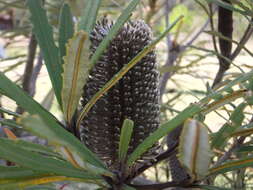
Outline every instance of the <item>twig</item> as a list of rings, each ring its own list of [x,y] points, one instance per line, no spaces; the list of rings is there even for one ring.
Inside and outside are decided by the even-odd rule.
[[[231,55],[230,59],[233,60],[237,57],[244,46],[250,38],[251,36],[252,38],[253,30],[253,18],[252,18],[250,23],[249,24],[242,37],[239,43],[239,44]]]
[[[150,10],[148,12],[146,16],[146,23],[150,25],[152,23],[150,23],[152,18],[155,14],[157,9],[157,0],[149,0],[149,6]]]
[[[178,143],[176,143],[172,146],[166,151],[158,155],[157,157],[150,161],[146,162],[136,170],[132,176],[127,180],[130,181],[134,178],[138,176],[146,170],[152,167],[158,163],[164,160],[169,158],[169,157],[175,153],[176,149],[176,148],[178,145]]]
[[[36,91],[36,82],[38,78],[38,76],[41,70],[43,64],[43,60],[42,53],[40,52],[38,57],[36,65],[34,67],[33,72],[31,76],[30,88],[30,92],[31,96],[34,96]]]
[[[22,86],[24,91],[26,91],[30,96],[31,94],[31,90],[30,86],[31,80],[33,69],[34,62],[36,53],[37,46],[37,42],[34,34],[32,34],[30,38],[28,49],[28,57],[24,72]]]

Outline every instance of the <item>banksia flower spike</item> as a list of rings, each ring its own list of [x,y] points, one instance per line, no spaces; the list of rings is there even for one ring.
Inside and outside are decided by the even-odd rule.
[[[113,87],[102,97],[101,97],[89,112],[82,122],[81,138],[84,143],[103,160],[110,166],[115,165],[117,162],[120,132],[124,119],[128,118],[134,121],[134,129],[129,149],[129,154],[151,133],[159,127],[159,109],[158,74],[155,54],[153,51],[149,53],[135,66]],[[93,68],[85,86],[82,100],[83,107],[99,89],[105,85],[118,71],[141,51],[144,47],[150,43],[152,38],[150,28],[142,21],[134,21],[126,24],[118,33],[111,42],[107,49]],[[112,27],[113,23],[104,18],[102,21],[97,23],[90,36],[91,44],[91,52],[94,53],[96,49]],[[150,150],[143,158],[154,151]]]

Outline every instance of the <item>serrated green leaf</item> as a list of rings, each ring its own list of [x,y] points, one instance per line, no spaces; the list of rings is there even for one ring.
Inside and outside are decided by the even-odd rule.
[[[45,131],[44,127],[47,126],[49,132],[57,135],[59,139],[72,149],[77,152],[80,157],[85,160],[91,164],[96,165],[94,166],[105,168],[102,162],[83,144],[74,136],[71,133],[67,132],[51,113],[47,111],[39,104],[29,96],[23,91],[15,84],[8,79],[4,74],[0,72],[0,88],[7,96],[15,101],[19,105],[27,111],[32,115],[39,115],[40,119],[39,120],[43,119],[42,123],[46,123],[46,125],[43,124],[42,126],[37,125],[28,127],[28,129],[33,131],[33,128],[38,135],[51,141],[55,141],[52,139],[48,139],[48,135],[43,132]]]
[[[62,149],[62,148],[67,147],[69,151],[70,150],[73,155],[75,160],[79,165],[81,167],[87,170],[92,173],[97,174],[111,175],[110,171],[105,170],[105,166],[103,164],[89,149],[85,147],[85,145],[80,143],[74,136],[62,128],[53,128],[52,126],[48,125],[36,115],[23,115],[18,121],[24,128],[41,137],[44,138],[48,139],[49,143],[57,147],[60,154]]]
[[[37,171],[47,172],[52,174],[65,176],[78,178],[91,179],[97,179],[98,177],[94,175],[88,173],[80,169],[76,168],[73,167],[70,163],[62,161],[58,159],[51,158],[43,156],[37,153],[29,151],[19,147],[16,143],[15,141],[11,141],[7,139],[3,138],[0,138],[0,158],[5,159],[18,164],[19,165],[24,167],[33,169]]]
[[[62,65],[64,63],[63,58],[66,54],[66,45],[69,39],[73,37],[74,31],[74,26],[73,17],[71,13],[71,11],[69,5],[65,3],[62,8],[61,10],[59,22],[59,45],[60,61]]]
[[[245,116],[244,115],[243,110],[246,108],[247,104],[245,103],[241,103],[240,105],[236,107],[232,114],[231,113],[230,120],[232,122],[226,123],[222,126],[222,127],[215,135],[212,141],[212,147],[219,148],[225,144],[226,143],[226,139],[231,136],[232,133],[239,127],[240,127]]]
[[[185,121],[182,132],[180,137],[179,148],[179,159],[182,165],[186,167],[189,173],[193,178],[194,179],[199,179],[204,176],[208,173],[209,166],[211,159],[211,151],[209,141],[209,137],[207,128],[203,126],[200,122],[194,119],[189,119]]]
[[[81,19],[78,26],[79,30],[83,30],[87,32],[89,34],[93,28],[94,25],[96,21],[98,11],[101,4],[101,0],[86,0],[86,3],[85,8],[81,17]]]
[[[42,51],[45,62],[55,94],[59,104],[61,105],[61,96],[62,80],[61,76],[62,68],[59,59],[59,51],[54,42],[53,33],[52,28],[48,21],[45,10],[42,7],[42,0],[27,0],[26,2],[31,14],[31,20],[33,27],[33,31],[39,44],[41,51]]]
[[[134,122],[132,120],[126,119],[125,119],[122,126],[121,131],[119,147],[119,160],[123,163],[125,160],[127,155],[128,149],[132,134],[134,125]]]
[[[82,89],[88,77],[89,72],[90,68],[89,61],[89,42],[88,35],[85,31],[80,31],[76,33],[72,39],[70,39],[67,45],[67,50],[66,55],[64,58],[63,72],[62,76],[63,80],[62,96],[63,104],[63,109],[66,120],[70,122],[77,107],[82,93]]]

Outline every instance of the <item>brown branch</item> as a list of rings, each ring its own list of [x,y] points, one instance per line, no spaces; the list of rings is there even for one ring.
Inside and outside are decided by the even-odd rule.
[[[169,158],[170,156],[174,154],[178,145],[178,143],[176,143],[172,146],[166,151],[160,154],[152,160],[147,162],[146,162],[142,165],[134,172],[132,176],[131,175],[127,181],[129,182],[133,179],[141,174],[146,170],[152,167],[160,162]]]
[[[32,34],[30,38],[28,49],[28,56],[27,61],[24,72],[22,86],[24,91],[26,91],[30,96],[31,94],[31,87],[30,89],[31,80],[33,69],[34,62],[36,53],[37,46],[37,42],[34,34]]]
[[[36,65],[35,65],[31,76],[30,85],[30,95],[33,96],[35,95],[36,89],[36,82],[38,78],[38,76],[41,70],[43,64],[43,60],[42,53],[40,52],[38,57]]]
[[[151,24],[151,20],[154,15],[155,15],[157,8],[157,0],[149,0],[149,6],[150,10],[148,12],[146,16],[146,20],[145,18],[147,24],[150,25]]]
[[[238,45],[234,51],[231,55],[230,59],[233,60],[238,56],[244,46],[252,36],[253,32],[253,18],[252,18],[249,24],[242,37]]]

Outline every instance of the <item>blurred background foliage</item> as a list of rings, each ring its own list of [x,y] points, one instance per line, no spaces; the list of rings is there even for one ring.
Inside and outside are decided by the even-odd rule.
[[[178,113],[188,105],[204,97],[210,90],[219,67],[218,61],[214,47],[212,36],[213,34],[217,39],[217,6],[213,5],[212,9],[214,15],[211,22],[210,18],[210,5],[204,0],[143,0],[134,13],[132,19],[142,19],[146,21],[152,29],[155,36],[159,35],[162,31],[180,15],[184,15],[184,18],[157,47],[157,59],[159,63],[159,69],[161,73],[161,121],[167,121]],[[62,117],[53,96],[48,76],[42,62],[41,54],[36,41],[33,35],[28,11],[23,0],[0,0],[0,71],[4,73],[31,95],[45,107],[60,118]],[[251,16],[246,16],[238,12],[234,12],[233,29],[234,27],[233,38],[234,42],[233,51],[236,47],[236,43],[240,41],[251,21],[251,32],[250,37],[245,44],[237,57],[233,60],[230,68],[224,75],[224,82],[230,81],[240,74],[248,71],[253,68],[253,54],[252,21],[253,9],[252,0],[242,0],[241,3],[251,11]],[[241,169],[226,173],[213,178],[214,185],[234,189],[253,189],[253,170],[251,166],[246,169]],[[252,137],[248,136],[242,143],[238,145],[238,138],[229,138],[226,145],[221,149],[214,150],[213,162],[219,160],[232,147],[234,152],[231,157],[234,159],[241,158],[252,155]],[[244,99],[239,99],[234,102],[222,107],[214,112],[210,113],[205,119],[205,123],[214,134],[226,123],[234,110]],[[125,0],[103,0],[99,15],[100,19],[103,15],[115,20],[129,1]],[[45,0],[44,5],[48,15],[50,22],[54,27],[54,34],[56,38],[58,34],[57,26],[61,7],[65,1],[63,0]],[[168,163],[162,163],[143,174],[143,178],[161,182],[168,181],[170,178]],[[76,21],[81,13],[85,4],[85,0],[66,0],[70,5]],[[23,112],[13,101],[5,97],[0,97],[0,106],[14,111]],[[242,127],[251,123],[252,113],[252,109],[249,105],[244,111],[245,118],[242,123]],[[21,137],[34,142],[47,143],[26,133],[16,131]],[[12,116],[0,112],[0,118],[12,118]],[[57,188],[62,189],[64,184],[56,184]],[[241,5],[236,5],[237,9],[242,9]],[[0,137],[4,135],[0,127]],[[73,184],[73,189],[78,189],[77,185]],[[66,190],[71,187],[71,184],[67,184]],[[212,21],[213,22],[214,28],[210,27]]]

